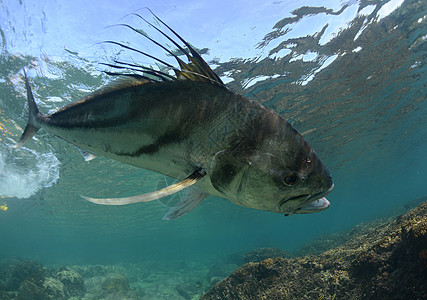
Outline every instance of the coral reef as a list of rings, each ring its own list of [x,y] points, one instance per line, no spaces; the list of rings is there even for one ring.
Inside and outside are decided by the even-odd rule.
[[[7,288],[10,290],[17,290],[20,286],[20,285],[26,281],[34,283],[37,285],[42,285],[46,276],[47,276],[47,271],[41,265],[36,262],[32,261],[22,261],[24,262],[19,262],[10,266],[8,271],[9,275],[7,279]]]
[[[20,284],[18,291],[18,295],[16,299],[19,300],[49,300],[49,296],[43,288],[43,286],[41,286],[30,280],[26,280]]]
[[[0,299],[38,300],[61,299],[59,298],[51,298],[45,289],[44,285],[46,278],[48,275],[48,271],[35,261],[21,261],[13,260],[8,264],[2,267],[0,273],[1,274],[0,285]]]
[[[85,290],[83,278],[80,275],[80,274],[67,267],[65,267],[60,269],[60,270],[56,275],[56,279],[63,283],[66,293],[71,296],[82,296],[85,294]]]
[[[59,300],[66,299],[68,298],[68,294],[66,291],[64,284],[60,281],[54,278],[48,277],[50,278],[46,278],[43,284],[43,287],[46,293],[49,297],[50,299]]]
[[[376,227],[364,226],[365,230],[358,228],[355,234],[342,245],[321,254],[287,259],[283,258],[267,259],[257,263],[249,263],[241,267],[224,280],[209,290],[201,299],[355,299],[427,299],[427,201],[405,214],[400,216],[390,222],[375,222]]]

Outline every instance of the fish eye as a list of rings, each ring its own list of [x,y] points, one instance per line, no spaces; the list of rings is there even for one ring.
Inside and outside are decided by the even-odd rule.
[[[284,184],[288,186],[292,186],[299,182],[299,178],[295,174],[291,173],[285,175],[283,180]]]

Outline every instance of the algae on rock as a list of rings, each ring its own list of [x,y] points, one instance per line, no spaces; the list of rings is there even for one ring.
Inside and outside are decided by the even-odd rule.
[[[342,245],[318,255],[307,256],[288,259],[284,258],[267,259],[257,263],[249,263],[239,268],[224,280],[209,290],[201,299],[347,299],[351,300],[380,299],[427,299],[427,200],[411,211],[388,222],[375,222],[376,227],[366,226],[366,230],[358,230],[354,236]]]

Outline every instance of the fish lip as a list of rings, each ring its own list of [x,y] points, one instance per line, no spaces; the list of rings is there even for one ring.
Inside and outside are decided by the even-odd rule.
[[[305,205],[292,213],[299,214],[306,214],[318,212],[328,209],[330,205],[330,202],[324,197],[305,203]]]
[[[307,203],[318,200],[322,198],[326,195],[330,193],[334,187],[334,183],[331,183],[331,186],[326,190],[312,195],[310,194],[306,194],[295,196],[289,197],[284,199],[279,202],[279,206],[280,208],[284,204],[290,200],[296,200],[301,199],[302,201],[301,200],[302,205],[298,208],[293,211],[289,212],[290,211],[283,211],[286,213],[293,213],[304,207]]]
[[[280,203],[281,206],[283,204],[290,200],[296,200],[300,198],[308,198],[312,196],[308,194],[305,194],[303,195],[294,196],[283,199]]]
[[[330,193],[334,187],[334,183],[332,183],[330,187],[325,191],[315,194],[311,196],[307,199],[307,202],[309,202],[320,199]]]
[[[284,212],[289,212],[289,210],[285,210],[283,207],[284,204],[290,201],[297,201],[302,203],[306,203],[311,197],[311,195],[309,194],[304,194],[302,195],[294,196],[283,199],[279,202],[279,208]]]

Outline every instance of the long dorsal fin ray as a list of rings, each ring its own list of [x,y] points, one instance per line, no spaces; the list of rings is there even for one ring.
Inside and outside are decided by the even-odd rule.
[[[143,18],[137,14],[137,15],[160,32],[167,38],[177,46],[187,57],[191,63],[186,65],[189,71],[197,72],[206,77],[211,79],[219,84],[223,85],[222,81],[197,52],[193,48],[190,44],[186,41],[175,31],[163,21],[148,8],[147,8],[154,17],[174,34],[190,51],[191,55],[181,47],[171,38],[159,29],[153,25],[148,22]]]
[[[128,28],[151,41],[153,43],[167,52],[167,54],[175,58],[178,63],[179,69],[166,62],[154,56],[118,42],[110,41],[103,42],[117,45],[121,47],[138,53],[162,64],[175,72],[176,78],[173,79],[207,82],[223,86],[224,84],[219,77],[209,66],[198,53],[194,50],[192,46],[187,42],[170,27],[158,17],[149,9],[147,8],[157,21],[162,24],[185,45],[184,47],[180,45],[172,38],[159,28],[148,21],[140,15],[136,13],[130,14],[137,16],[157,31],[171,42],[172,42],[175,47],[186,56],[189,62],[187,63],[178,57],[179,56],[160,43],[139,30],[127,24],[116,24],[119,26],[123,26]],[[146,71],[146,67],[129,64],[130,68],[127,70],[141,72]],[[115,61],[121,66],[111,65],[107,65],[113,68],[122,69],[126,63]],[[157,76],[158,81],[163,81],[166,76]],[[106,72],[111,75],[123,75],[122,73]]]
[[[148,202],[162,198],[171,195],[180,191],[194,184],[206,175],[206,171],[199,169],[183,180],[156,191],[139,195],[129,197],[117,198],[93,198],[84,196],[80,196],[90,202],[97,204],[106,205],[123,205],[136,203],[143,202]]]
[[[104,65],[117,69],[131,70],[142,73],[143,74],[148,74],[146,75],[139,75],[140,77],[145,78],[152,81],[165,81],[176,80],[176,78],[164,72],[146,67],[135,64],[128,63],[122,62],[115,60],[116,65],[111,64],[107,63],[102,63],[100,64]],[[109,73],[114,73],[111,75],[137,75],[135,74],[123,74],[111,72],[106,71],[107,75]]]
[[[105,41],[102,43],[107,43],[114,44],[129,50],[139,53],[156,61],[157,61],[166,66],[173,69],[174,67],[175,66],[171,65],[164,61],[154,56],[142,51],[136,49],[118,42],[112,41]]]

